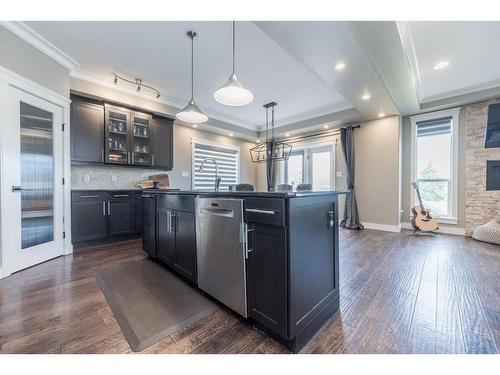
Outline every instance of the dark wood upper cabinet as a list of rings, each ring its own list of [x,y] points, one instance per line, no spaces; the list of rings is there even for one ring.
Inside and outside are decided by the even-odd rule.
[[[125,165],[134,165],[169,170],[173,169],[173,120],[169,118],[153,115],[125,107],[101,102],[72,94],[71,115],[71,160],[75,162],[92,163],[101,163]]]
[[[73,100],[71,104],[71,160],[79,162],[101,163],[104,162],[104,106],[96,104]]]
[[[153,117],[152,122],[152,132],[153,136],[152,141],[152,165],[155,167],[167,170],[171,170],[173,167],[173,120],[165,118]]]
[[[131,151],[130,164],[148,166],[152,166],[152,145],[151,141],[153,136],[151,129],[151,123],[152,115],[134,112],[131,115],[131,128],[130,126],[131,134],[130,138],[131,140]]]
[[[105,162],[113,164],[130,164],[130,159],[131,155],[130,150],[130,140],[131,114],[129,110],[105,104]]]

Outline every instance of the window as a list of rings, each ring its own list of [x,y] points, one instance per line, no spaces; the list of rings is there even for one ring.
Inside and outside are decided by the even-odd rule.
[[[295,187],[298,185],[303,183],[304,167],[304,151],[296,151],[292,152],[289,158],[286,163],[285,174],[285,179],[286,183],[291,185]]]
[[[459,109],[436,112],[411,117],[412,131],[412,180],[417,182],[421,195],[424,207],[431,210],[432,214],[443,222],[456,223],[458,150],[457,144],[458,136],[458,121]],[[418,204],[415,192],[413,190],[411,207]]]
[[[284,180],[286,184],[292,185],[295,189],[297,185],[304,183],[311,184],[313,191],[325,191],[332,190],[333,185],[332,180],[333,160],[332,156],[333,145],[311,147],[293,151],[290,157],[285,164],[285,173]]]
[[[228,186],[237,184],[239,180],[239,148],[231,145],[222,145],[206,141],[198,140],[192,140],[192,153],[193,157],[192,162],[192,182],[193,190],[213,190],[215,182],[215,173],[216,169],[213,162],[207,161],[201,173],[200,170],[201,165],[204,159],[209,158],[214,159],[218,165],[218,173],[221,178],[220,190],[228,190]]]

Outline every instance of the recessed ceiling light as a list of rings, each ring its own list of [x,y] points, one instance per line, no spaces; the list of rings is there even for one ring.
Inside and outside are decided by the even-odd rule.
[[[260,139],[258,139],[257,138],[256,143],[260,143]]]
[[[230,134],[228,135],[232,137],[233,135],[233,133],[228,133]]]
[[[385,113],[379,113],[378,116],[380,118],[385,116]]]
[[[324,129],[328,129],[330,127],[328,125],[324,125],[323,127]]]
[[[366,93],[362,95],[361,99],[365,101],[369,100],[371,97],[372,96],[368,93]]]
[[[193,127],[196,128],[199,126],[197,124],[193,124]]]
[[[290,136],[290,133],[286,133],[285,136],[288,137]]]
[[[345,63],[343,62],[338,62],[335,66],[335,70],[338,71],[340,71],[344,69],[345,67]]]
[[[441,61],[435,64],[433,68],[435,70],[440,70],[445,68],[450,65],[449,61],[443,60],[445,61]]]

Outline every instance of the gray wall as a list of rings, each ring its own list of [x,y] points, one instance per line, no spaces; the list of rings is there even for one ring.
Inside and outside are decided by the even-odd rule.
[[[399,198],[400,180],[400,149],[401,123],[399,115],[360,123],[360,128],[355,129],[355,161],[356,165],[355,184],[359,214],[361,222],[394,226],[398,226],[400,222],[399,214],[400,210]]]
[[[66,68],[1,26],[0,27],[0,65],[16,73],[64,96],[69,97],[69,72]]]
[[[410,205],[411,179],[411,126],[409,116],[404,116],[402,122],[402,132],[403,138],[402,147],[403,151],[402,156],[403,169],[401,197],[402,210],[401,217],[401,222],[406,223],[410,222],[411,209]],[[447,227],[461,229],[465,228],[465,156],[466,144],[465,140],[466,114],[465,105],[460,110],[459,120],[458,169],[458,198],[457,225],[438,224],[442,228]]]
[[[171,188],[191,189],[192,175],[192,147],[191,142],[192,138],[211,141],[224,144],[240,146],[240,181],[257,184],[257,166],[250,161],[249,149],[255,145],[246,141],[201,130],[203,124],[197,129],[187,126],[174,124],[174,168],[168,172]],[[120,188],[133,187],[140,179],[159,172],[149,169],[108,166],[98,166],[92,167],[72,166],[72,186],[79,188]],[[72,78],[71,83],[71,89],[82,93],[110,99],[125,104],[146,109],[154,112],[172,115],[176,110],[157,101],[147,99],[147,97],[132,95],[110,88]],[[85,173],[90,175],[90,183],[86,183],[82,180]],[[111,175],[116,175],[116,182],[112,182]],[[187,177],[182,176],[182,171],[189,172]]]

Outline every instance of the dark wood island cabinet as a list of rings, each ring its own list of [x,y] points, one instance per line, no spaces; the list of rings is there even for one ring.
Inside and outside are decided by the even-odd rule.
[[[295,352],[299,351],[339,307],[339,265],[337,208],[339,195],[346,191],[313,193],[205,192],[207,193],[184,191],[175,192],[148,190],[143,195],[148,197],[143,219],[145,235],[143,241],[144,250],[190,281],[196,283],[196,249],[194,204],[196,197],[243,198],[244,222],[248,229],[248,251],[245,262],[246,276],[246,300],[248,316],[256,326]]]

